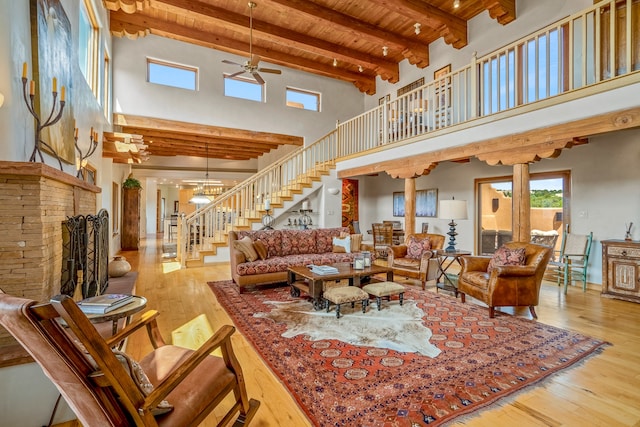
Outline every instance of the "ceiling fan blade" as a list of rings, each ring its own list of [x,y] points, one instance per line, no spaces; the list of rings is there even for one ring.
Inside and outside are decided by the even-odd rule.
[[[259,68],[258,71],[268,73],[277,74],[281,74],[281,70],[277,69],[261,68]]]
[[[265,83],[265,82],[262,78],[258,73],[254,71],[252,74],[253,76],[259,84],[264,85]]]
[[[228,76],[228,78],[232,78],[242,74],[246,72],[247,71],[243,70],[232,74]]]
[[[249,62],[250,66],[258,67],[257,66],[260,60],[260,56],[256,54],[252,54]]]
[[[223,63],[234,65],[241,66],[243,65],[229,60],[222,60]]]

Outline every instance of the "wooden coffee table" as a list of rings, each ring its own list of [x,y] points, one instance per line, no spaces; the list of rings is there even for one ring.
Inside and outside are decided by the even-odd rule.
[[[312,297],[314,309],[319,310],[323,308],[322,294],[324,289],[324,282],[343,280],[348,278],[350,286],[356,286],[360,287],[362,277],[371,276],[382,273],[386,273],[386,281],[393,281],[393,270],[389,267],[380,266],[374,264],[363,269],[354,269],[350,263],[336,263],[331,266],[338,268],[338,273],[334,274],[321,275],[313,273],[308,267],[304,266],[288,267],[288,285],[291,286],[290,292],[292,296],[296,297],[300,295],[300,291],[303,291]]]

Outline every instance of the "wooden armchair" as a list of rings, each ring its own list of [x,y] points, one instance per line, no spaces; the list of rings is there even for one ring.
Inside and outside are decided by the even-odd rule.
[[[461,295],[461,300],[465,303],[465,296],[469,295],[489,305],[489,317],[494,318],[495,307],[504,306],[528,306],[532,316],[537,319],[534,307],[538,304],[541,282],[552,252],[551,247],[523,242],[509,242],[504,244],[508,249],[525,248],[525,265],[504,265],[493,268],[491,272],[487,272],[492,256],[464,256],[460,258],[462,268],[458,281],[458,290]]]
[[[0,324],[8,330],[30,354],[56,386],[84,426],[197,426],[230,392],[236,400],[218,425],[226,425],[239,413],[234,427],[248,424],[259,407],[259,402],[247,397],[242,372],[232,349],[230,337],[236,330],[231,326],[223,326],[197,351],[164,344],[156,324],[157,312],[152,310],[145,313],[140,320],[130,325],[109,339],[103,339],[73,300],[66,296],[56,296],[48,303],[39,304],[35,301],[10,296],[0,292]],[[155,350],[138,362],[155,388],[151,392],[142,390],[113,352],[112,347],[135,331],[145,326]],[[159,403],[166,399],[174,409],[156,417],[152,413]],[[218,346],[222,350],[223,358],[209,355]]]
[[[432,250],[442,249],[445,241],[445,236],[438,234],[421,233],[407,235],[404,244],[391,246],[388,252],[387,264],[393,269],[394,275],[419,279],[424,291],[427,281],[436,279],[438,272],[438,259]],[[423,251],[420,258],[407,258],[408,246],[412,238],[417,239],[423,239],[429,237],[431,250]]]

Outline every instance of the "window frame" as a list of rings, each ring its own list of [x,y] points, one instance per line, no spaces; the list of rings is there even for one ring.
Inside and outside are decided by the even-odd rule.
[[[78,26],[80,27],[79,34],[83,33],[81,30],[85,16],[89,26],[88,36],[86,41],[79,37],[79,43],[86,44],[86,63],[81,64],[79,59],[79,66],[83,75],[95,97],[99,99],[100,84],[98,64],[99,63],[100,39],[100,28],[92,0],[84,0],[80,2]]]
[[[240,75],[238,76],[234,76],[230,73],[223,73],[223,96],[246,100],[254,102],[266,103],[266,89],[265,91],[266,84],[261,84],[254,79]],[[226,84],[227,80],[230,80],[242,83],[254,85],[258,86],[260,89],[260,100],[255,99],[241,96],[233,95],[227,93],[227,88]]]
[[[299,109],[316,112],[321,112],[322,94],[321,92],[312,91],[307,89],[295,88],[296,87],[287,86],[285,89],[285,104],[287,107]],[[292,92],[304,95],[309,95],[315,97],[317,101],[316,104],[316,109],[312,109],[304,108],[304,104],[302,107],[290,104],[290,102],[288,98],[289,92]],[[296,101],[291,101],[292,102]]]
[[[195,92],[199,90],[199,69],[198,67],[150,57],[146,57],[146,81],[149,83],[169,87],[187,90]],[[179,86],[153,81],[151,79],[151,70],[150,65],[153,64],[162,67],[186,71],[193,72],[194,81],[193,82],[193,88],[189,87]]]

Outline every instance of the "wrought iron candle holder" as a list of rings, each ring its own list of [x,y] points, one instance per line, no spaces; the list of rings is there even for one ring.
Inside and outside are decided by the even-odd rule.
[[[84,154],[78,145],[78,130],[79,129],[75,128],[74,133],[74,143],[76,151],[78,152],[79,162],[77,174],[77,178],[83,178],[84,176],[83,172],[86,168],[86,159],[90,157],[95,151],[97,147],[98,143],[98,134],[91,129],[90,141],[89,148],[86,154]]]
[[[62,162],[56,151],[48,144],[41,139],[42,130],[47,127],[54,125],[61,119],[65,105],[65,87],[61,86],[61,94],[59,104],[59,109],[56,115],[56,101],[58,96],[57,87],[57,82],[55,76],[53,79],[53,88],[52,92],[53,100],[53,104],[50,112],[47,118],[43,121],[39,114],[35,110],[34,106],[35,94],[35,82],[32,80],[29,86],[29,92],[27,96],[27,67],[25,62],[23,68],[22,82],[23,88],[23,97],[28,110],[34,118],[36,123],[35,129],[34,148],[29,159],[30,162],[36,162],[38,156],[42,163],[45,163],[41,150],[43,145],[53,154],[58,161],[60,170],[63,170]]]

